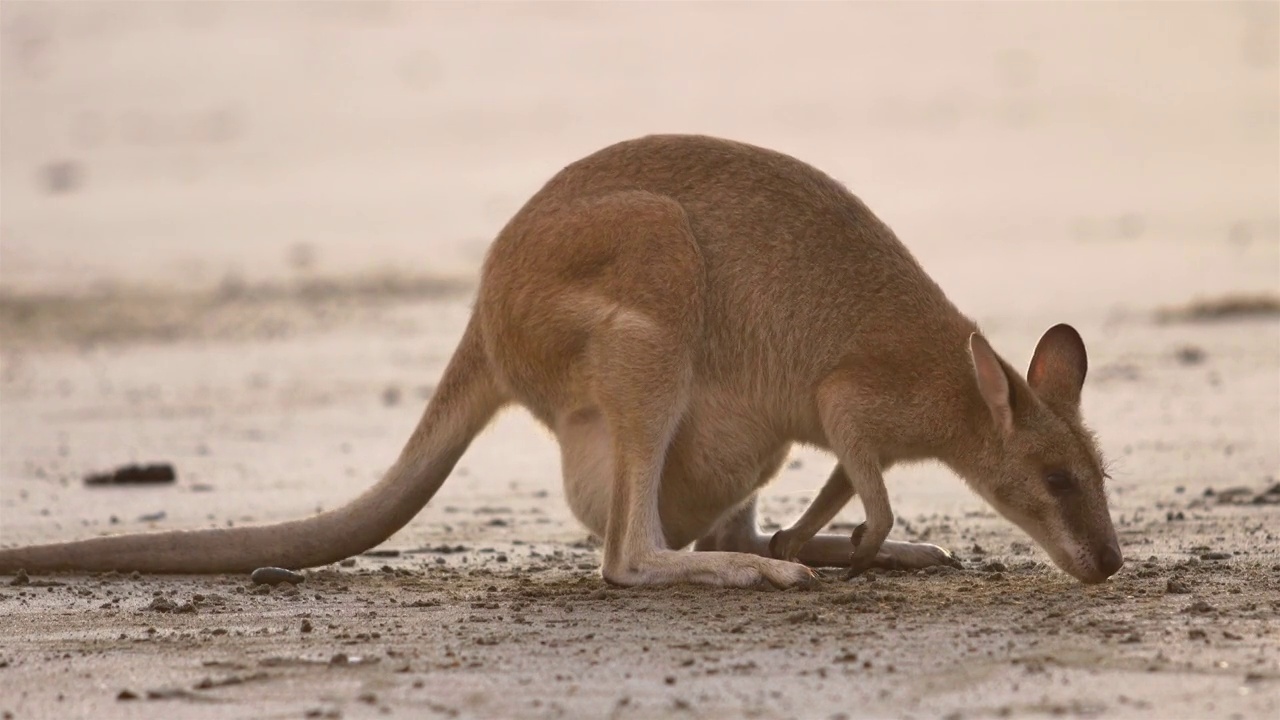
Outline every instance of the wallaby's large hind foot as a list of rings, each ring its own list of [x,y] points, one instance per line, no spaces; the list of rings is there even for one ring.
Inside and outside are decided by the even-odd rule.
[[[788,555],[774,554],[771,549],[770,555],[778,559],[797,560],[811,567],[845,567],[854,572],[846,572],[846,579],[856,576],[872,568],[888,570],[918,570],[936,566],[962,568],[960,561],[948,550],[937,545],[927,543],[886,540],[868,563],[855,569],[851,565],[851,559],[854,555],[854,544],[849,536],[833,534],[819,534],[804,542],[795,553]],[[771,542],[771,548],[782,547]]]
[[[911,571],[940,566],[962,569],[963,565],[949,550],[933,544],[897,541],[885,541],[871,566],[880,569],[891,569]]]
[[[810,586],[818,581],[817,575],[805,565],[738,552],[687,552],[665,550],[631,562],[626,568],[609,568],[604,571],[605,580],[613,585],[628,586],[667,585],[684,583],[739,588],[770,586],[780,589]]]

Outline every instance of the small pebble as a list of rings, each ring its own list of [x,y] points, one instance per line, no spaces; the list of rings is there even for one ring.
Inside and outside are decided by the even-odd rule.
[[[1199,600],[1184,608],[1182,612],[1193,614],[1204,614],[1213,613],[1217,608],[1202,600]]]
[[[292,584],[298,584],[304,582],[305,578],[302,574],[284,568],[272,567],[257,568],[251,575],[251,579],[255,584],[264,585],[275,585],[284,582]]]
[[[1177,350],[1175,356],[1179,363],[1186,365],[1197,365],[1203,363],[1206,358],[1206,354],[1204,350],[1198,347],[1191,345],[1181,347]]]
[[[385,406],[390,407],[397,405],[400,401],[401,395],[399,388],[392,386],[387,386],[382,393],[382,401]]]
[[[30,581],[27,572],[23,569],[19,569],[15,574],[9,584],[15,586],[28,585]]]
[[[155,484],[170,484],[176,480],[176,473],[172,465],[165,463],[146,465],[129,465],[121,467],[109,472],[92,474],[84,478],[84,483],[90,486]]]

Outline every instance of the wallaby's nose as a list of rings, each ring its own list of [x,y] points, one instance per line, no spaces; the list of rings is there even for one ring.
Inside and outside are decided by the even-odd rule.
[[[1107,544],[1097,555],[1097,566],[1104,578],[1109,577],[1116,573],[1123,566],[1123,559],[1119,548],[1113,544]]]

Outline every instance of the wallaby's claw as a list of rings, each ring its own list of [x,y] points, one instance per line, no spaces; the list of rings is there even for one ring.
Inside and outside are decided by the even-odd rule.
[[[820,578],[813,569],[798,563],[787,563],[794,566],[793,569],[799,577],[777,577],[766,574],[762,574],[760,578],[752,587],[757,590],[763,591],[796,589],[803,590],[811,589],[820,584]]]
[[[822,578],[818,578],[818,573],[810,573],[808,578],[805,578],[801,583],[796,585],[796,589],[800,589],[800,591],[811,591],[818,588],[818,585],[822,584]]]
[[[850,559],[850,565],[845,574],[843,579],[847,581],[852,579],[862,574],[875,565],[874,563],[859,559],[857,552],[851,554]]]
[[[816,589],[821,583],[821,577],[811,569],[808,576],[800,582],[793,586],[796,590],[804,591]]]
[[[878,548],[869,549],[861,544],[866,531],[865,523],[861,523],[853,530],[851,538],[854,549],[850,556],[850,565],[844,577],[845,580],[850,580],[863,573],[874,565]]]

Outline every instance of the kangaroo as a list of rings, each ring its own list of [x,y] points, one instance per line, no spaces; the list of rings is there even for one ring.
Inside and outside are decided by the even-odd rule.
[[[1107,506],[1101,455],[1079,412],[1088,359],[1081,336],[1068,325],[1053,326],[1040,338],[1025,379],[997,354],[884,223],[842,185],[805,162],[768,149],[702,135],[657,135],[619,142],[568,165],[538,190],[497,235],[484,261],[474,310],[432,399],[396,462],[380,481],[346,505],[305,519],[260,526],[131,534],[0,550],[0,571],[113,570],[164,573],[231,573],[268,565],[301,568],[330,564],[380,544],[412,519],[434,495],[471,442],[501,408],[518,403],[549,428],[559,443],[566,496],[574,516],[603,542],[604,581],[624,586],[690,583],[738,587],[804,585],[816,577],[809,566],[846,566],[853,575],[875,566],[916,568],[956,561],[938,546],[886,540],[895,521],[882,474],[896,464],[935,458],[949,467],[994,508],[1033,538],[1062,570],[1084,583],[1102,582],[1124,563]],[[756,526],[756,497],[797,442],[831,451],[839,462],[818,498],[797,524],[768,538]],[[866,518],[853,537],[818,533],[853,496],[860,497]]]

